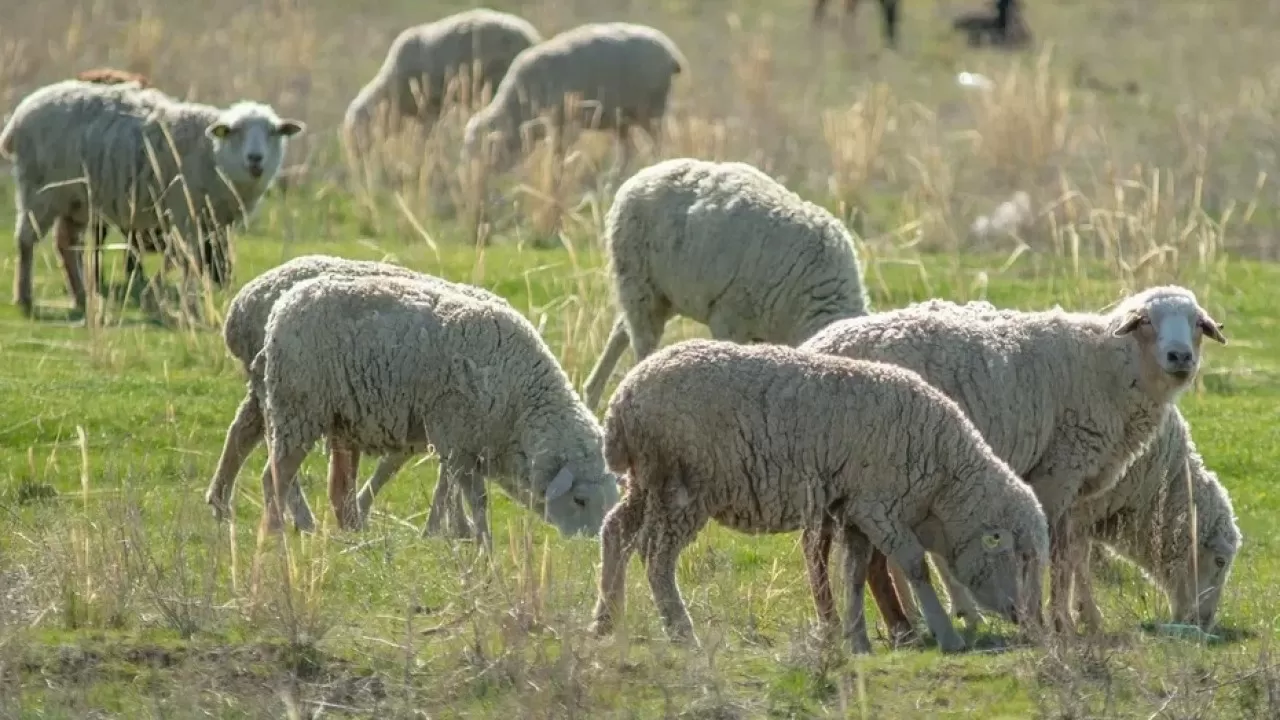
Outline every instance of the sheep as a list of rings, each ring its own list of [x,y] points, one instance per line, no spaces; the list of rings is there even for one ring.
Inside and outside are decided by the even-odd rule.
[[[604,468],[601,427],[574,392],[563,370],[532,324],[509,306],[477,299],[411,278],[322,275],[295,285],[281,295],[270,312],[263,349],[251,365],[251,381],[259,385],[275,490],[266,501],[266,527],[271,532],[283,527],[277,501],[315,441],[324,434],[362,452],[417,454],[432,446],[441,459],[441,474],[459,484],[468,499],[483,545],[493,547],[487,520],[484,476],[495,476],[564,534],[597,534],[604,514],[618,500],[617,480]]]
[[[15,232],[19,253],[16,299],[27,317],[32,313],[32,271],[35,243],[59,218],[69,219],[75,228],[84,228],[91,209],[126,233],[173,228],[190,247],[203,232],[224,233],[227,226],[250,215],[278,173],[288,140],[306,129],[301,121],[280,118],[270,106],[244,100],[226,108],[178,101],[159,91],[129,83],[107,85],[67,79],[35,90],[20,102],[0,135],[0,156],[14,159],[19,221]],[[67,263],[66,272],[78,308],[84,309],[85,300],[78,256]],[[197,266],[204,264],[200,253],[195,253]],[[191,268],[184,262],[184,279]]]
[[[372,125],[381,104],[388,104],[387,130],[406,117],[417,116],[427,130],[438,120],[451,76],[464,70],[475,83],[466,86],[480,92],[485,86],[496,89],[518,53],[542,41],[541,35],[529,22],[515,15],[479,8],[454,14],[439,20],[407,28],[394,39],[380,69],[352,100],[345,113],[343,131],[350,151],[355,155],[366,152],[372,138]]]
[[[891,48],[897,47],[898,0],[878,0],[882,10],[883,30],[883,37],[887,46]],[[825,20],[825,11],[828,0],[815,0],[812,15],[812,22],[815,27],[821,28]],[[851,28],[853,25],[853,18],[860,0],[845,0],[845,21]]]
[[[127,245],[125,270],[126,278],[142,273],[142,253],[147,252],[160,252],[164,247],[162,231],[157,230],[131,232],[126,234]],[[98,67],[76,73],[75,79],[87,82],[110,85],[132,83],[141,88],[149,88],[153,85],[146,76],[139,73],[108,67]],[[207,237],[202,244],[203,260],[210,269],[210,278],[217,286],[225,286],[227,269],[225,258],[212,237]],[[98,288],[105,288],[105,280],[102,274],[102,250],[111,227],[100,218],[94,217],[91,221],[96,241],[95,248],[95,265],[98,270]],[[81,231],[74,227],[70,218],[60,218],[55,225],[55,244],[59,249],[72,247]]]
[[[261,274],[241,288],[229,306],[223,328],[224,342],[229,351],[240,363],[247,378],[253,360],[264,346],[267,321],[272,307],[283,293],[303,281],[325,274],[352,276],[387,276],[414,279],[427,284],[449,289],[477,300],[508,304],[502,297],[471,285],[454,283],[389,263],[353,260],[325,255],[307,255],[295,258]],[[229,500],[238,472],[264,434],[261,400],[250,385],[227,432],[217,468],[204,498],[220,522],[229,514]],[[340,526],[351,529],[364,527],[373,496],[407,459],[407,455],[393,454],[382,457],[373,477],[355,500],[358,516],[351,518],[351,478],[358,475],[360,453],[357,449],[343,447],[340,441],[330,446],[329,497]],[[296,482],[289,485],[286,494],[296,527],[307,531],[314,530],[314,518]],[[434,502],[423,534],[438,533],[443,514],[449,522],[466,521],[460,505],[454,504],[447,513]],[[450,493],[445,476],[441,475],[433,497],[456,499],[457,495]],[[465,528],[452,523],[448,531],[455,535],[469,535]],[[270,491],[269,467],[263,471],[264,493]]]
[[[1132,559],[1167,595],[1175,622],[1194,623],[1207,631],[1213,623],[1224,588],[1243,540],[1229,496],[1214,472],[1207,469],[1191,437],[1188,424],[1176,408],[1168,416],[1147,451],[1133,463],[1111,492],[1075,508],[1076,522],[1085,535]],[[1086,547],[1077,556],[1078,563],[1074,576],[1082,620],[1091,627],[1101,627],[1102,616],[1093,597]]]
[[[1152,440],[1165,415],[1192,382],[1199,367],[1202,336],[1226,344],[1222,328],[1184,287],[1162,285],[1131,295],[1106,314],[1065,312],[1060,308],[1037,312],[994,309],[987,303],[970,308],[940,301],[832,323],[801,345],[804,350],[895,364],[915,371],[959,403],[998,454],[1034,488],[1052,525],[1050,603],[1055,625],[1064,632],[1074,630],[1065,595],[1076,546],[1072,506],[1110,492],[1127,467]]]
[[[1146,451],[1133,462],[1112,491],[1091,502],[1082,503],[1073,510],[1076,524],[1088,541],[1104,543],[1136,563],[1143,573],[1166,592],[1175,621],[1196,624],[1207,631],[1211,626],[1242,539],[1229,496],[1215,474],[1205,468],[1182,414],[1174,407]],[[910,630],[908,615],[914,615],[906,585],[895,576],[891,583],[884,565],[872,568],[867,582],[885,584],[889,589],[874,596],[885,622],[902,633],[901,622]],[[1101,627],[1103,619],[1092,594],[1092,577],[1088,567],[1091,550],[1081,548],[1073,575],[1080,618],[1093,630]],[[962,589],[947,583],[954,604],[963,607],[962,614],[977,614]],[[1188,470],[1195,504],[1195,531],[1191,531],[1188,501]]]
[[[480,157],[481,143],[493,134],[499,138],[486,146],[484,161],[497,172],[513,165],[522,147],[522,131],[529,129],[531,142],[539,140],[549,129],[554,152],[557,156],[563,151],[562,132],[569,119],[565,96],[577,94],[580,104],[574,116],[587,128],[615,131],[621,144],[616,171],[622,174],[630,163],[629,132],[632,127],[642,127],[657,144],[661,142],[661,127],[674,77],[688,68],[688,62],[673,40],[655,28],[631,23],[612,22],[585,24],[566,31],[520,53],[512,63],[490,102],[470,119],[464,129],[463,162]],[[550,112],[549,127],[537,120],[542,112]]]
[[[918,571],[926,549],[943,554],[984,605],[1017,622],[1038,599],[1040,573],[1048,552],[1048,523],[1032,491],[994,454],[956,404],[912,372],[894,366],[809,353],[781,345],[750,345],[700,339],[676,343],[644,359],[622,381],[605,415],[605,456],[609,469],[625,478],[626,494],[605,519],[601,534],[602,563],[592,631],[601,635],[613,632],[614,618],[623,611],[626,563],[631,551],[638,551],[646,567],[651,591],[669,637],[680,642],[693,636],[692,625],[674,578],[678,556],[710,519],[737,531],[756,534],[838,527],[846,553],[846,640],[854,653],[870,652],[862,608],[862,591],[872,547],[880,548],[911,572]],[[916,583],[932,632],[944,651],[964,648],[932,589]],[[821,620],[830,628],[837,621],[830,594],[814,600]]]
[[[586,380],[584,393],[588,406],[596,408],[609,376],[629,341],[638,361],[655,351],[667,321],[677,314],[708,325],[714,338],[746,343],[758,340],[795,346],[832,321],[865,314],[870,306],[863,284],[861,265],[851,237],[840,221],[822,208],[804,200],[761,171],[749,164],[681,158],[663,161],[641,170],[620,186],[605,221],[605,247],[620,312],[600,358]]]

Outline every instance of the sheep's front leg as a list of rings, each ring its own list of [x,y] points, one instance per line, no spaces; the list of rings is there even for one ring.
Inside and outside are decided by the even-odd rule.
[[[487,486],[485,478],[474,464],[468,463],[463,465],[451,474],[451,482],[457,483],[472,511],[474,533],[488,553],[492,551],[492,536],[487,515]],[[454,464],[448,463],[449,467]]]
[[[844,633],[852,654],[868,654],[872,651],[865,620],[864,594],[873,547],[865,534],[855,526],[845,524],[841,530],[841,539],[845,552],[846,612]]]
[[[453,480],[450,464],[442,461],[436,486],[434,490],[428,518],[422,532],[424,536],[433,535],[443,535],[464,539],[474,537],[476,532],[468,523],[462,502],[463,496],[467,492]],[[440,531],[442,522],[445,526],[444,531]]]
[[[363,485],[356,498],[357,515],[356,520],[356,526],[359,530],[367,527],[368,518],[373,500],[376,495],[381,489],[400,469],[410,456],[406,453],[392,453],[382,456],[370,479]]]
[[[329,449],[328,496],[340,528],[346,530],[356,529],[358,525],[354,479],[357,476],[361,453],[342,438],[329,436]]]
[[[885,555],[873,547],[867,570],[867,581],[873,598],[886,625],[890,637],[895,647],[910,638],[915,632],[903,602],[903,595],[909,596],[909,590],[905,580],[896,587],[891,577],[889,564]]]
[[[264,477],[264,500],[267,528],[268,532],[280,532],[283,528],[283,519],[280,512],[279,501],[293,492],[297,484],[297,473],[310,447],[291,448],[273,440],[269,447],[269,458]],[[308,509],[306,519],[295,516],[295,524],[299,530],[309,532],[314,530],[314,521]]]
[[[315,522],[308,503],[295,474],[289,481],[283,492],[285,502],[293,518],[296,529],[302,532],[314,532]],[[275,491],[271,464],[269,460],[263,470],[262,479],[264,506],[274,505]],[[279,527],[273,528],[269,527],[269,531],[276,531]]]
[[[982,616],[971,595],[966,587],[956,579],[951,569],[942,559],[934,556],[935,564],[948,594],[950,602],[951,612],[954,617],[963,621],[965,625],[967,634],[971,636],[976,632],[983,620]]]
[[[601,566],[599,575],[598,596],[590,631],[597,636],[609,635],[614,631],[616,619],[625,613],[625,584],[627,564],[636,547],[637,536],[643,524],[645,500],[643,492],[631,489],[622,500],[609,511],[604,519],[600,536],[601,550]]]
[[[1074,525],[1070,512],[1063,512],[1054,524],[1050,537],[1050,608],[1054,628],[1056,632],[1071,634],[1076,632],[1075,624],[1070,612],[1070,590],[1071,576],[1074,568],[1073,555],[1075,551]]]
[[[1077,547],[1076,561],[1073,565],[1072,577],[1074,582],[1075,599],[1080,618],[1088,632],[1093,633],[1101,631],[1104,619],[1093,594],[1091,564],[1092,541],[1088,539],[1082,539]]]
[[[687,512],[681,512],[682,517],[671,519],[661,527],[652,527],[647,530],[651,534],[646,543],[646,566],[648,581],[668,638],[676,643],[692,642],[695,646],[700,644],[693,630],[692,622],[676,581],[676,568],[679,555],[692,539],[700,527]]]
[[[930,583],[925,564],[926,557],[924,547],[911,529],[898,523],[884,524],[884,517],[859,525],[874,544],[902,569],[918,598],[927,625],[937,641],[940,649],[945,652],[957,652],[965,648],[965,643],[955,630],[934,589]]]
[[[56,219],[54,226],[55,244],[63,264],[69,290],[73,297],[76,309],[84,312],[87,307],[86,291],[84,284],[82,264],[83,249],[77,246],[82,230],[68,216]]]

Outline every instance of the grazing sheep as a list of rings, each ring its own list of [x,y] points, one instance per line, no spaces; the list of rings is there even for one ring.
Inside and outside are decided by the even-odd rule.
[[[1167,594],[1175,622],[1194,623],[1207,630],[1211,627],[1234,560],[1243,542],[1230,499],[1215,474],[1207,469],[1191,437],[1188,424],[1176,408],[1168,416],[1146,452],[1133,463],[1113,490],[1097,499],[1081,504],[1074,510],[1081,532],[1132,560]],[[1085,624],[1100,628],[1103,618],[1093,598],[1086,548],[1081,550],[1075,576],[1078,604]],[[1194,533],[1191,520],[1194,503]]]
[[[522,148],[522,131],[531,130],[530,142],[538,141],[548,130],[557,156],[564,148],[560,138],[568,119],[565,104],[567,95],[576,95],[581,104],[575,116],[586,128],[616,131],[621,145],[616,171],[623,172],[630,162],[629,129],[640,126],[658,143],[661,139],[661,121],[666,113],[673,77],[687,69],[687,61],[675,43],[663,33],[648,26],[619,22],[586,24],[566,31],[522,52],[511,65],[489,104],[469,120],[464,131],[464,158],[477,158],[483,141],[492,134],[499,136],[484,155],[498,172],[514,163]],[[540,114],[550,112],[550,129],[538,120]]]
[[[605,245],[620,311],[602,354],[585,383],[584,396],[589,407],[596,408],[609,376],[629,341],[639,361],[655,350],[668,320],[677,314],[708,325],[714,338],[743,343],[761,341],[795,346],[834,320],[864,315],[869,305],[853,240],[840,221],[822,208],[803,199],[750,164],[681,158],[664,161],[640,170],[620,186],[605,221]]]
[[[1128,297],[1109,313],[1068,313],[1059,308],[1038,312],[995,310],[987,303],[969,307],[939,301],[832,323],[801,346],[804,350],[895,364],[915,371],[961,405],[996,453],[1035,489],[1051,524],[1052,564],[1050,602],[1056,625],[1065,631],[1074,628],[1065,597],[1075,543],[1071,507],[1110,491],[1134,458],[1144,450],[1180,393],[1190,386],[1199,367],[1202,336],[1226,343],[1220,327],[1184,287],[1153,287]]]
[[[883,36],[886,43],[891,49],[897,46],[897,37],[898,0],[878,0],[882,10],[883,30]],[[815,0],[812,15],[813,24],[817,27],[821,28],[825,20],[825,10],[828,0]],[[860,0],[845,0],[845,15],[844,22],[853,28],[853,18]]]
[[[490,547],[484,476],[504,477],[519,498],[566,534],[597,534],[604,514],[617,500],[617,480],[605,470],[600,426],[574,392],[555,357],[526,318],[507,305],[475,299],[441,286],[407,278],[324,275],[299,283],[282,294],[270,312],[263,349],[250,368],[263,406],[275,492],[267,496],[267,527],[274,531],[282,526],[277,499],[316,440],[326,435],[362,452],[418,454],[432,446],[441,459],[441,474],[458,483],[468,498],[481,539]]]
[[[1032,491],[995,456],[957,405],[912,372],[893,366],[809,353],[779,345],[745,345],[716,340],[690,340],[667,347],[638,364],[622,381],[605,417],[605,457],[611,470],[626,477],[626,496],[607,516],[601,533],[602,564],[593,631],[607,634],[623,609],[626,563],[633,550],[642,554],[653,596],[670,638],[691,637],[692,625],[674,578],[678,556],[710,519],[738,531],[756,534],[838,528],[846,551],[846,637],[854,652],[870,652],[862,605],[863,586],[872,548],[880,548],[909,572],[919,571],[926,549],[943,555],[984,605],[1015,621],[1038,602],[1039,576],[1047,555],[1047,521]],[[916,583],[931,630],[945,651],[964,648],[931,588]],[[830,594],[814,601],[828,627],[837,621]]]
[[[379,71],[360,91],[347,108],[344,120],[344,136],[351,151],[357,155],[367,151],[374,136],[373,124],[380,105],[387,104],[387,123],[382,132],[390,130],[406,117],[417,117],[429,130],[443,110],[443,101],[452,76],[463,73],[474,81],[466,86],[478,92],[486,86],[496,88],[519,53],[541,41],[541,36],[529,22],[515,15],[479,8],[454,14],[437,21],[414,26],[404,30],[395,38]]]
[[[475,286],[454,283],[389,263],[353,260],[325,255],[307,255],[292,259],[263,273],[242,287],[229,306],[223,328],[224,341],[229,351],[240,363],[247,377],[254,359],[263,348],[269,314],[279,297],[297,284],[324,274],[334,274],[353,277],[382,276],[405,278],[448,289],[476,299],[507,305],[506,299]],[[251,383],[228,430],[217,468],[205,496],[219,521],[229,514],[229,500],[238,472],[265,432],[260,398]],[[344,447],[340,440],[330,445],[329,498],[341,527],[351,529],[364,526],[373,496],[410,456],[395,453],[383,456],[371,481],[358,498],[358,515],[352,518],[352,478],[358,476],[360,454],[357,449]],[[447,493],[452,501],[457,499],[442,474],[438,482],[431,511],[424,532],[430,535],[438,532],[442,517],[450,523],[449,532],[458,535],[470,534],[456,522],[467,520],[456,502],[446,512],[438,507],[438,500]],[[287,486],[286,497],[297,528],[309,531],[314,529],[314,517],[296,481]],[[271,492],[269,465],[263,472],[264,493]]]
[[[35,243],[58,219],[69,219],[75,228],[84,228],[91,210],[126,232],[174,229],[189,248],[203,233],[225,233],[227,226],[250,215],[279,170],[289,138],[305,130],[302,122],[280,118],[268,105],[241,101],[225,109],[178,101],[157,90],[129,83],[108,85],[67,79],[35,90],[18,105],[0,136],[0,155],[14,160],[19,220],[16,235],[19,253],[16,299],[28,317],[32,311],[32,271]],[[67,263],[66,271],[77,306],[83,310],[85,302],[79,258]],[[203,271],[203,253],[192,252],[196,265]],[[190,271],[189,263],[183,263],[184,279]]]

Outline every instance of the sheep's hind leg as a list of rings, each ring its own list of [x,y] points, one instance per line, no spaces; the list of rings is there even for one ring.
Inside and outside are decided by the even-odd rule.
[[[803,550],[812,597],[823,635],[827,635],[839,625],[839,619],[830,585],[829,560],[834,530],[830,519],[825,519],[820,529],[806,528],[802,534]]]
[[[407,453],[390,453],[381,457],[370,479],[363,485],[356,498],[357,515],[356,520],[356,529],[363,529],[367,527],[368,519],[374,498],[381,489],[400,469],[411,455]]]
[[[605,345],[603,352],[588,376],[583,387],[583,395],[586,405],[594,412],[598,407],[599,401],[609,377],[629,344],[629,339],[625,319],[620,315],[615,321]]]
[[[668,520],[660,527],[649,527],[645,544],[646,566],[648,581],[668,638],[678,644],[691,642],[695,646],[700,644],[693,630],[692,622],[676,581],[676,568],[679,555],[706,522],[706,518],[698,518],[690,508],[679,509],[667,508]]]
[[[864,592],[873,548],[869,540],[863,532],[856,527],[846,524],[841,529],[841,540],[845,550],[846,611],[844,631],[851,652],[855,654],[870,654],[871,646],[867,631],[864,601]]]
[[[34,247],[41,237],[42,231],[48,229],[58,216],[46,213],[44,217],[37,217],[19,202],[15,231],[15,240],[18,251],[18,259],[15,276],[14,289],[14,300],[19,306],[23,315],[28,318],[32,317],[34,311],[33,300],[33,285]]]
[[[616,621],[625,611],[625,581],[628,561],[635,550],[635,542],[644,520],[645,497],[643,491],[632,488],[621,501],[611,509],[604,519],[600,536],[601,550],[601,567],[598,584],[598,596],[590,632],[599,637],[613,633]]]

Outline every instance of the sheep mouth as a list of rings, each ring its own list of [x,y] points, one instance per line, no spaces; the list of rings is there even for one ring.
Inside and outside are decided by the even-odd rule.
[[[1179,381],[1184,382],[1190,379],[1193,375],[1193,371],[1189,369],[1177,369],[1175,370],[1167,370],[1168,374]]]
[[[263,174],[263,168],[260,166],[252,165],[247,168],[248,173],[255,179],[260,178]]]

